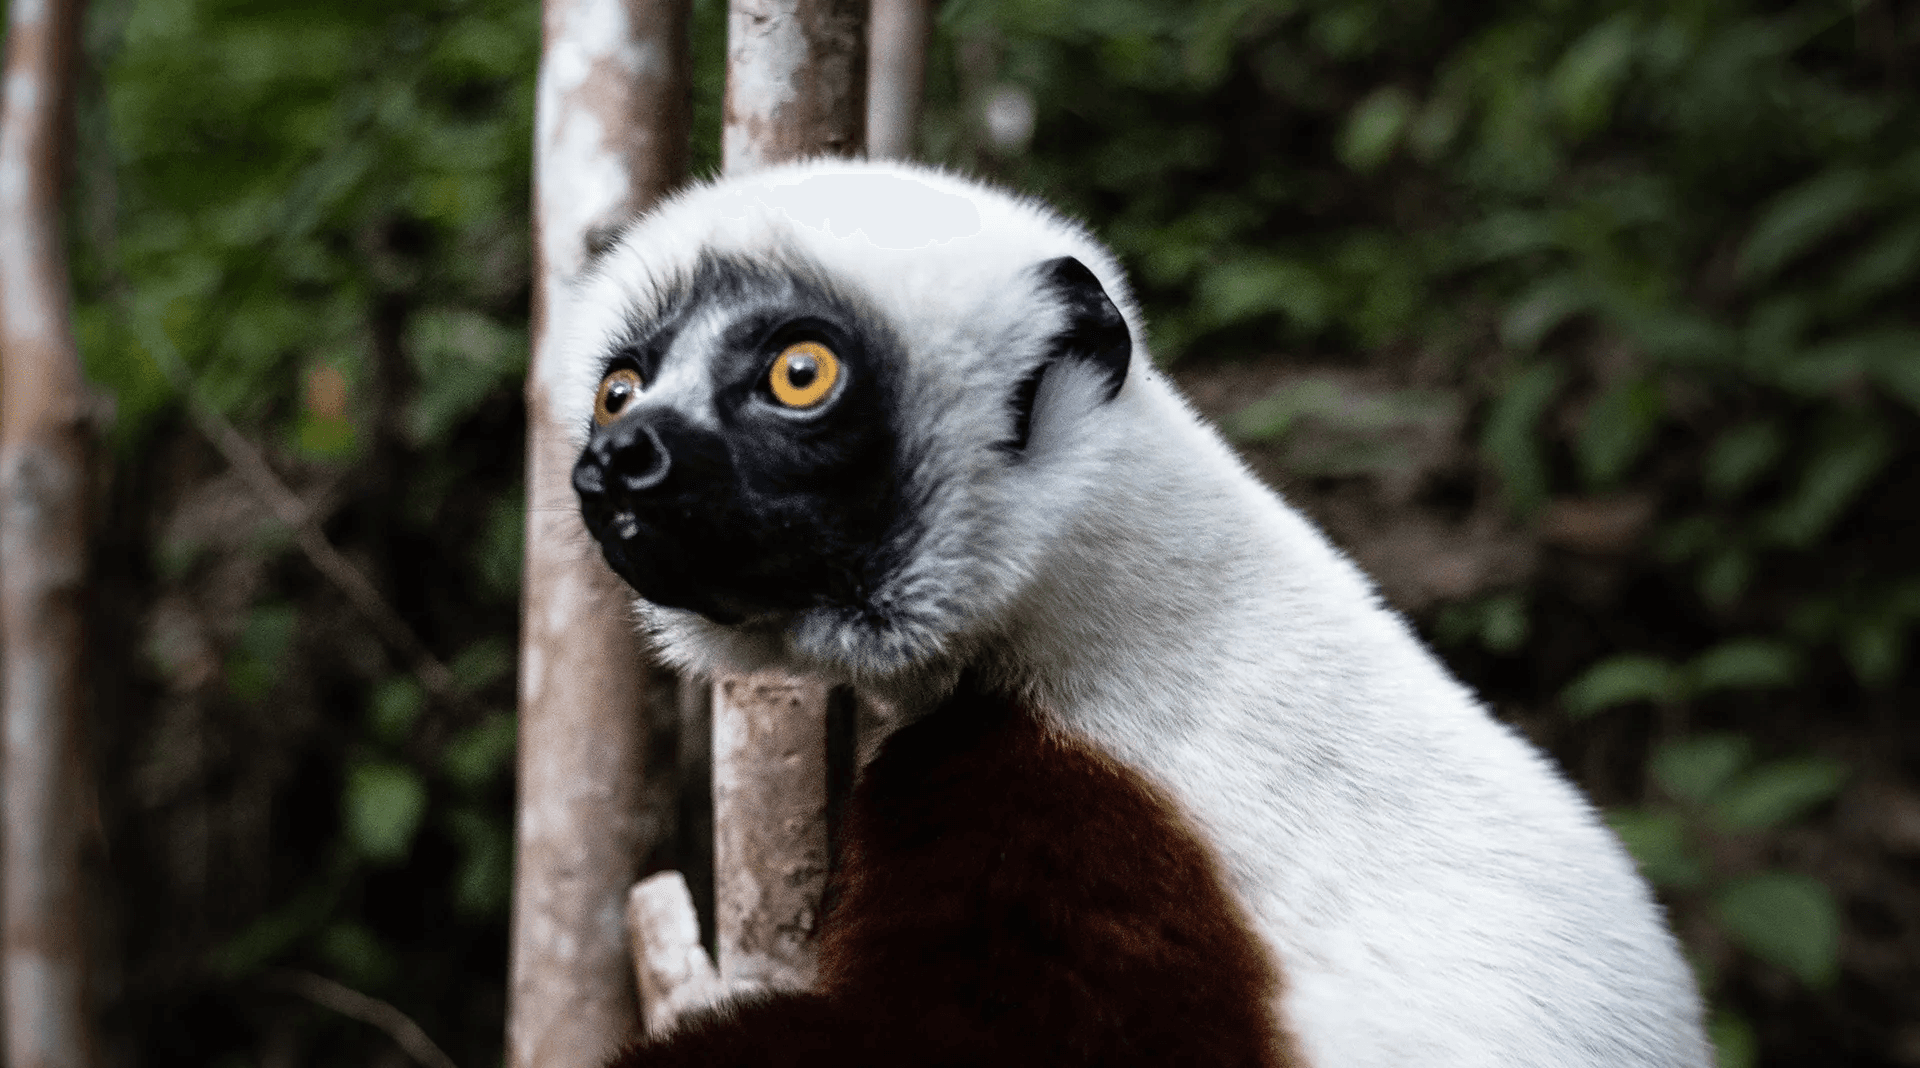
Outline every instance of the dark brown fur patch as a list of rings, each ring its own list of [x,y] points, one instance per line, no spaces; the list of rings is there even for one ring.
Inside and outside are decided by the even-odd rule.
[[[862,777],[847,814],[843,852],[823,937],[820,991],[753,1000],[690,1022],[665,1041],[642,1043],[618,1057],[610,1068],[666,1068],[680,1065],[863,1068],[884,1066],[1294,1068],[1299,1062],[1269,1016],[1280,983],[1237,903],[1225,890],[1213,857],[1162,793],[1118,763],[1048,729],[1031,710],[964,685],[939,710],[894,735]]]

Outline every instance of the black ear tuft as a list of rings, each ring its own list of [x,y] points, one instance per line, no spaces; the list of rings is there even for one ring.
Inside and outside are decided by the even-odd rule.
[[[1053,350],[1046,362],[1050,364],[1062,358],[1082,360],[1100,369],[1107,380],[1107,401],[1116,396],[1124,383],[1130,362],[1132,341],[1124,319],[1091,270],[1073,256],[1063,256],[1040,264],[1036,269],[1042,285],[1052,291],[1066,309],[1066,326],[1053,342]]]

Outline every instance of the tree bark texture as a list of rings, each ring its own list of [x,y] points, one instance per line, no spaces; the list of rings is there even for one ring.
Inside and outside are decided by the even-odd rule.
[[[625,901],[652,836],[660,831],[643,803],[642,774],[646,735],[647,652],[631,621],[630,594],[602,561],[580,521],[569,479],[575,450],[555,407],[553,360],[565,287],[586,263],[588,235],[642,211],[685,177],[689,119],[688,0],[545,0],[535,145],[533,359],[528,381],[527,517],[522,628],[518,802],[507,1046],[512,1068],[592,1066],[632,1036],[638,1015],[624,932]]]
[[[724,169],[729,173],[744,173],[783,161],[820,155],[854,156],[864,148],[866,65],[865,0],[732,0],[729,10],[727,74],[722,145]]]
[[[815,937],[829,862],[827,709],[829,689],[822,681],[772,672],[717,679],[713,695],[713,727],[715,855],[715,912],[719,972],[730,990],[810,988],[818,971]]]
[[[715,679],[712,703],[715,911],[719,974],[729,990],[809,987],[817,971],[816,931],[829,860],[828,687],[817,681],[770,672]],[[865,0],[732,0],[729,8],[727,73],[722,146],[725,171],[736,175],[788,160],[820,155],[857,155],[864,145],[866,70]]]
[[[870,158],[912,159],[922,112],[928,42],[931,25],[931,0],[871,0],[869,36],[870,67],[866,117],[866,147]]]
[[[4,96],[0,103],[0,644],[4,644],[0,699],[5,734],[0,764],[4,819],[0,819],[0,913],[3,917],[5,1061],[14,1068],[80,1068],[95,1062],[87,999],[81,846],[87,802],[81,732],[86,668],[82,614],[86,579],[89,409],[74,336],[60,210],[80,9],[78,0],[12,0],[9,17]]]

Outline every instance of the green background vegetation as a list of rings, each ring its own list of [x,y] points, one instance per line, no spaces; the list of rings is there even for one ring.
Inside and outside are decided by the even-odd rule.
[[[1909,633],[1920,614],[1920,569],[1902,536],[1915,531],[1920,279],[1920,8],[1905,0],[1439,3],[1414,0],[948,0],[938,16],[926,155],[1040,193],[1090,221],[1134,271],[1159,359],[1194,390],[1253,380],[1211,407],[1259,466],[1369,561],[1344,507],[1361,499],[1377,526],[1417,519],[1518,547],[1518,560],[1432,596],[1397,598],[1450,662],[1595,794],[1663,894],[1712,1000],[1723,1065],[1920,1064],[1920,753],[1906,719],[1916,688]],[[102,514],[99,713],[109,1049],[124,1062],[387,1064],[387,1040],[275,986],[285,969],[312,971],[395,1003],[467,1066],[499,1062],[511,832],[513,649],[522,516],[520,377],[526,366],[528,168],[539,17],[534,0],[99,0],[90,15],[72,225],[82,344],[91,378],[117,401]],[[462,701],[431,700],[219,459],[185,414],[189,395],[241,427],[467,688]],[[696,167],[715,169],[724,4],[697,2]],[[1031,141],[995,144],[980,119],[986,101],[1010,91],[1035,104]],[[1414,432],[1449,445],[1438,468],[1405,455]]]

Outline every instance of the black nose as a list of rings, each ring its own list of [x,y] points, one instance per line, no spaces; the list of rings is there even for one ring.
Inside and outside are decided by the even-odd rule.
[[[581,460],[575,467],[572,480],[576,491],[584,495],[604,493],[609,480],[617,487],[632,493],[642,492],[660,484],[667,477],[671,464],[671,457],[655,428],[638,418],[629,417],[595,431]]]

